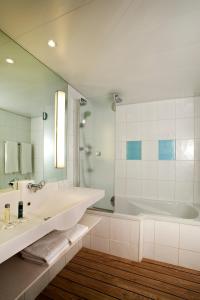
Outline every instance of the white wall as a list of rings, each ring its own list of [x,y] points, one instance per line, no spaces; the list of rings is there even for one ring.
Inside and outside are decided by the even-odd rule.
[[[115,185],[115,191],[116,195],[121,195],[166,201],[170,200],[190,203],[199,202],[200,198],[200,114],[200,98],[187,98],[185,99],[176,99],[147,103],[118,106],[116,116],[116,162]],[[176,160],[170,160],[166,161],[158,159],[158,140],[176,140]],[[142,160],[126,160],[126,141],[136,141],[138,140],[142,141]]]

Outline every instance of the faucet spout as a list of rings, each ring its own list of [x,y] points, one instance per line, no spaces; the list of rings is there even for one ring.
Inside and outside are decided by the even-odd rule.
[[[28,182],[27,187],[30,191],[35,193],[36,192],[39,190],[41,190],[45,185],[46,184],[44,180],[41,181],[37,184],[33,183],[29,183]]]

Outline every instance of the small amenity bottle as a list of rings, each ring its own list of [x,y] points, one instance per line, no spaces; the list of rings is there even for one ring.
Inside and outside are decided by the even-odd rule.
[[[5,204],[4,213],[4,217],[3,218],[5,223],[8,224],[10,223],[10,204]]]
[[[23,201],[19,201],[18,206],[18,219],[19,219],[23,218]]]

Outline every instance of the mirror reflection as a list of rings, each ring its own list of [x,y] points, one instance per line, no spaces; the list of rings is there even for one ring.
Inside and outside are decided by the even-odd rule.
[[[55,94],[58,90],[63,91],[67,96],[67,83],[60,77],[41,63],[0,30],[0,189],[11,188],[15,187],[17,180],[32,179],[38,182],[43,179],[49,181],[60,180],[66,178],[66,162],[64,168],[55,168],[54,158],[55,154],[55,122],[54,118],[55,112]]]

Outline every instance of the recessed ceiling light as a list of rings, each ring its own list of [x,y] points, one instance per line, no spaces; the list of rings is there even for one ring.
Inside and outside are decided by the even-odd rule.
[[[48,46],[52,48],[56,47],[56,42],[53,40],[49,40],[48,42]]]
[[[14,62],[14,60],[10,58],[6,58],[6,62],[10,64],[13,64]]]

